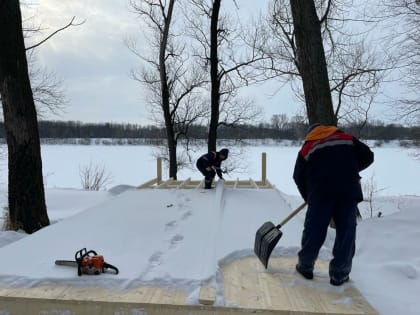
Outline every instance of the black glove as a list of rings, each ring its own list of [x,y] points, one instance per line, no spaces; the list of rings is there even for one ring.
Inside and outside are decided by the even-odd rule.
[[[222,172],[220,168],[218,168],[220,167],[216,168],[216,172],[219,178],[222,179],[223,179],[222,176],[223,178],[222,173]]]

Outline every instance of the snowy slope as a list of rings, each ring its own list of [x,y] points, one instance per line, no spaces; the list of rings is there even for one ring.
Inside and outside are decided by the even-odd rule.
[[[94,280],[115,286],[114,279],[122,289],[142,283],[171,283],[175,285],[206,280],[215,276],[220,259],[236,251],[252,249],[256,229],[266,220],[285,216],[290,209],[276,190],[249,190],[231,191],[220,185],[215,190],[129,190],[100,204],[50,226],[34,234],[0,249],[1,257],[13,257],[13,262],[5,260],[0,261],[0,282],[12,281],[16,285],[26,285],[29,278],[31,285],[38,283],[75,281],[75,269],[54,265],[55,259],[72,259],[75,251],[81,248],[93,249],[103,254],[110,263],[120,267],[119,276],[108,275]],[[27,257],[31,258],[31,268],[27,267]],[[80,281],[91,281],[84,278]]]

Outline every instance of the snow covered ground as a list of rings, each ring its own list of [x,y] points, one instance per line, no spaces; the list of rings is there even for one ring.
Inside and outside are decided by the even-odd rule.
[[[189,293],[189,304],[197,303],[198,287],[204,281],[211,281],[219,288],[223,286],[217,272],[221,266],[232,259],[253,255],[253,243],[256,229],[265,221],[279,221],[301,202],[290,177],[298,147],[263,146],[249,148],[244,155],[247,165],[247,173],[230,174],[227,179],[248,178],[260,179],[260,152],[268,153],[268,179],[276,185],[277,190],[261,190],[233,189],[220,186],[213,191],[193,190],[127,190],[122,192],[117,189],[107,191],[91,192],[79,190],[78,167],[91,161],[103,163],[114,176],[114,185],[124,184],[136,185],[155,177],[155,164],[150,147],[66,146],[43,146],[43,162],[47,185],[46,194],[49,217],[54,224],[30,236],[17,232],[0,232],[0,286],[30,286],[48,283],[70,283],[78,285],[99,284],[123,289],[148,284],[179,288]],[[363,174],[367,187],[374,195],[373,201],[360,204],[364,220],[359,223],[356,255],[350,284],[356,286],[380,314],[420,314],[420,302],[417,296],[420,289],[420,188],[418,181],[420,174],[420,162],[412,159],[410,150],[391,145],[375,149],[375,164]],[[54,266],[54,259],[72,259],[75,251],[84,247],[103,253],[108,262],[121,268],[118,276],[107,274],[100,277],[76,277],[74,268]],[[282,228],[284,234],[273,255],[297,255],[304,216],[303,212]],[[320,257],[329,259],[334,238],[334,230],[330,230]],[[200,178],[194,170],[182,170],[180,178]],[[2,204],[6,205],[4,183],[1,189]],[[217,303],[224,303],[219,295]],[[6,176],[2,170],[3,183]]]

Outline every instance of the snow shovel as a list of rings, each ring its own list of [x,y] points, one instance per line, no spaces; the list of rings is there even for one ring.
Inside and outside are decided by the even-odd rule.
[[[274,248],[278,242],[282,235],[280,228],[285,224],[306,206],[306,202],[302,204],[286,217],[282,222],[275,226],[272,222],[266,222],[258,229],[256,233],[254,247],[254,251],[257,256],[265,267],[267,270],[268,261],[271,254]]]

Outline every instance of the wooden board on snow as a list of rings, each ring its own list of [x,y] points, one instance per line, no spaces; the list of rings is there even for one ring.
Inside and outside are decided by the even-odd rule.
[[[247,309],[268,310],[276,312],[272,314],[316,314],[320,315],[337,314],[378,314],[362,296],[360,292],[355,288],[351,281],[339,287],[335,287],[329,284],[328,263],[320,260],[315,267],[315,276],[313,280],[306,280],[295,271],[296,257],[271,258],[267,271],[256,257],[249,257],[234,261],[223,268],[225,306]]]

